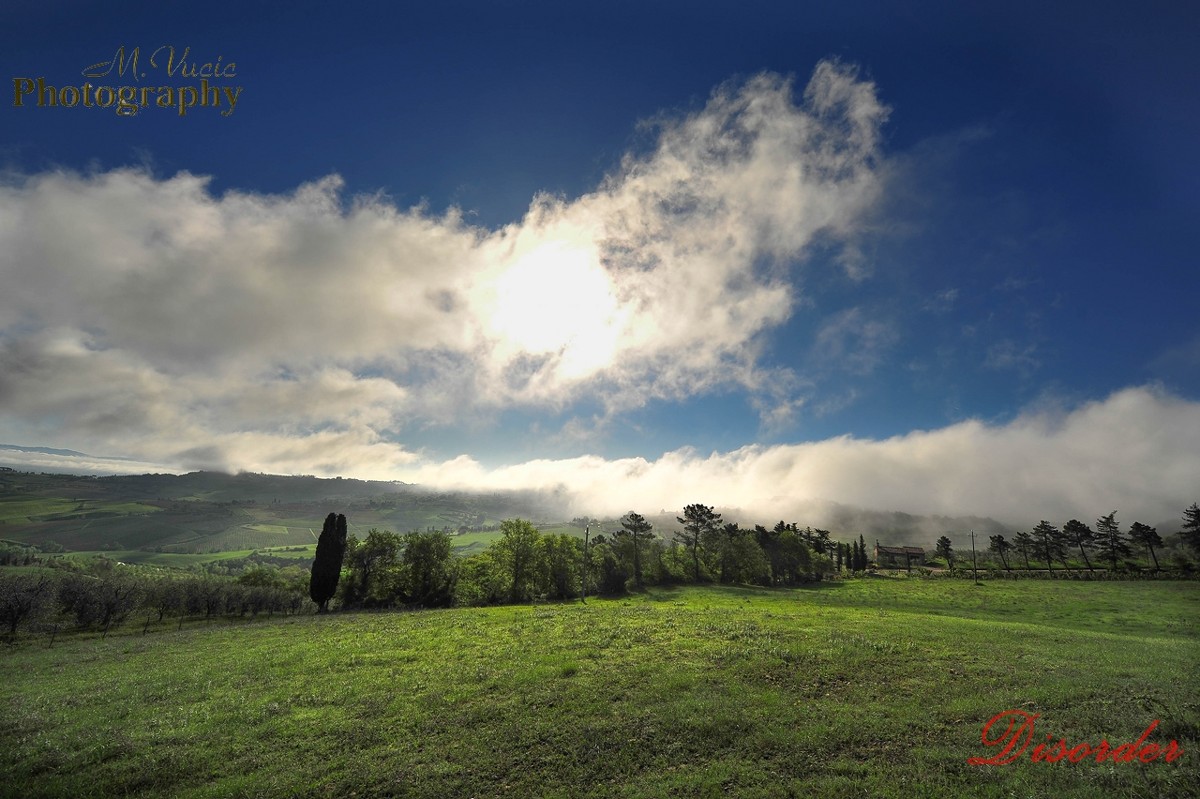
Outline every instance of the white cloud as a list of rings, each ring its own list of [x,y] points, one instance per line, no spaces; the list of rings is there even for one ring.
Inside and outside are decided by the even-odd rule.
[[[595,191],[574,199],[538,196],[522,220],[493,231],[467,225],[458,210],[398,209],[381,195],[343,199],[341,179],[330,176],[281,195],[211,191],[208,178],[182,173],[163,180],[137,168],[90,174],[47,172],[0,184],[0,344],[0,432],[44,433],[87,449],[158,457],[183,452],[239,467],[270,462],[274,438],[321,433],[380,443],[407,423],[456,422],[509,406],[563,408],[584,395],[615,413],[654,398],[680,399],[731,385],[759,395],[793,381],[758,366],[763,334],[787,320],[797,304],[791,272],[814,241],[851,243],[880,191],[880,128],[887,114],[871,85],[843,66],[822,62],[797,104],[789,80],[768,73],[717,88],[703,110],[657,120],[658,140],[648,152],[628,155]],[[786,407],[796,397],[771,397],[771,407]]]

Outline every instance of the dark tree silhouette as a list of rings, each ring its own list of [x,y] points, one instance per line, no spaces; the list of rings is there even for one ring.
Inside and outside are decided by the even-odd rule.
[[[1032,536],[1027,532],[1018,532],[1014,538],[1014,546],[1024,559],[1026,570],[1032,569],[1029,562],[1029,553],[1034,550],[1035,542]]]
[[[310,597],[318,606],[318,613],[327,612],[329,600],[335,595],[347,544],[347,524],[344,515],[331,513],[326,518],[318,543],[310,577]]]
[[[1058,528],[1045,520],[1041,520],[1032,532],[1032,537],[1036,543],[1037,549],[1046,561],[1048,569],[1053,574],[1052,559],[1062,557],[1061,533]]]
[[[1194,551],[1200,555],[1200,505],[1193,503],[1189,508],[1185,509],[1183,518],[1184,522],[1179,534],[1182,541]]]
[[[753,536],[766,557],[768,568],[768,577],[770,585],[777,585],[784,570],[783,564],[781,539],[782,531],[778,527],[774,530],[769,530],[762,525],[756,525],[753,530]],[[840,563],[840,548],[839,550],[839,565]]]
[[[751,531],[743,530],[737,522],[728,522],[709,529],[706,535],[702,533],[702,544],[706,551],[716,556],[719,572],[719,582],[726,583],[733,581],[735,574],[743,567],[741,547],[743,540]]]
[[[1129,535],[1132,540],[1142,545],[1146,546],[1150,553],[1154,564],[1155,572],[1160,569],[1154,549],[1156,546],[1161,547],[1163,542],[1156,529],[1140,522],[1134,522],[1130,528]]]
[[[648,541],[651,537],[652,525],[643,516],[631,510],[621,521],[623,529],[618,535],[627,535],[632,539],[633,557],[633,567],[635,584],[638,589],[644,588],[640,555],[641,542]]]
[[[1090,527],[1078,520],[1072,519],[1066,523],[1062,529],[1064,537],[1069,544],[1078,546],[1085,563],[1090,571],[1095,571],[1087,554],[1087,549],[1095,544],[1096,534]]]
[[[1119,525],[1115,520],[1116,510],[1096,521],[1096,529],[1098,540],[1097,548],[1103,558],[1109,560],[1112,569],[1116,570],[1118,557],[1131,555],[1131,550],[1119,529]]]
[[[948,568],[953,568],[953,562],[954,554],[950,539],[944,535],[937,540],[935,550],[937,554],[945,558],[947,562]]]
[[[37,615],[40,607],[48,602],[51,594],[51,586],[49,578],[43,574],[37,576],[17,573],[0,576],[0,624],[7,626],[10,639],[15,638],[18,626],[28,619]]]
[[[1014,547],[1002,534],[990,535],[989,550],[999,555],[1006,571],[1011,571],[1011,568],[1007,562],[1005,555]]]

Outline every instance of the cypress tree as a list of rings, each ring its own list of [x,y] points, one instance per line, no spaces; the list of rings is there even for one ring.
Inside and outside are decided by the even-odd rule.
[[[310,597],[318,606],[319,613],[328,611],[328,602],[335,594],[347,545],[347,523],[344,515],[331,513],[326,518],[318,543],[310,577]]]

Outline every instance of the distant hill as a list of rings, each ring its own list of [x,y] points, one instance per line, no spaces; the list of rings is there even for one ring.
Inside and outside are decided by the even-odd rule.
[[[363,537],[373,528],[401,533],[415,530],[478,531],[497,526],[503,519],[520,516],[546,525],[566,517],[552,497],[534,492],[477,493],[433,491],[398,482],[242,473],[235,475],[213,472],[104,476],[88,476],[0,470],[0,539],[37,545],[52,542],[71,551],[130,551],[196,554],[313,544],[327,512],[346,513],[353,533]]]
[[[84,453],[66,449],[59,449],[40,447],[27,447],[9,444],[0,444],[0,450],[5,450],[73,457],[91,457]]]

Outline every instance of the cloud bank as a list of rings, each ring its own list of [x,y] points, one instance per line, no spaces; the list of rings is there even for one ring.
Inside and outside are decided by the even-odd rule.
[[[304,445],[265,437],[257,443],[263,459],[246,463],[247,470],[396,479],[438,488],[480,490],[538,490],[553,493],[573,515],[619,515],[631,509],[641,512],[674,511],[695,502],[739,509],[748,519],[787,519],[820,526],[845,516],[847,508],[832,508],[831,502],[864,510],[945,516],[987,516],[1017,528],[1030,528],[1043,518],[1059,524],[1072,517],[1090,521],[1115,509],[1124,525],[1138,519],[1151,525],[1179,519],[1183,508],[1200,499],[1200,402],[1183,400],[1150,387],[1130,388],[1069,411],[1031,411],[1002,426],[971,421],[883,440],[840,438],[793,445],[753,446],[707,455],[685,448],[652,459],[587,457],[539,460],[490,469],[467,456],[437,462],[419,458],[396,444],[335,435],[318,440],[329,452],[329,462],[318,464]],[[61,469],[85,460],[0,451],[0,461],[23,467]],[[102,473],[151,470],[143,464],[96,460],[91,468]]]
[[[572,494],[577,510],[617,514],[630,509],[675,510],[694,502],[737,508],[762,519],[799,518],[820,524],[811,514],[823,503],[836,502],[870,510],[942,515],[983,515],[1017,526],[1031,526],[1044,518],[1060,523],[1074,517],[1089,521],[1116,508],[1126,523],[1139,519],[1151,523],[1179,517],[1184,507],[1200,499],[1200,405],[1148,388],[1130,388],[1070,411],[1031,411],[1002,426],[971,421],[883,440],[840,438],[793,445],[749,446],[729,452],[705,455],[683,448],[654,460],[585,458],[537,461],[489,471],[467,459],[421,466],[410,473],[418,481],[490,487],[562,488]]]

